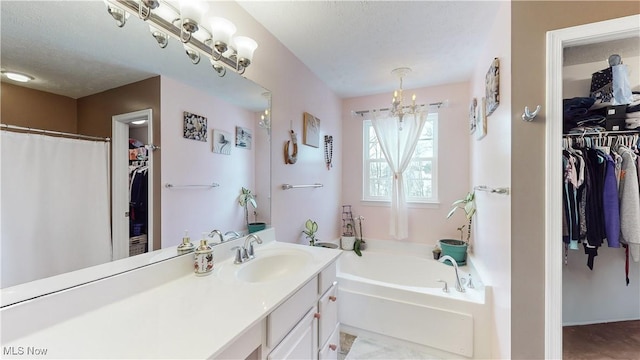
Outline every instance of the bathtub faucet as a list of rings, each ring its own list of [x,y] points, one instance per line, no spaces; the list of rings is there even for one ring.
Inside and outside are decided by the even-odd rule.
[[[454,258],[453,258],[449,255],[445,255],[441,257],[437,260],[444,263],[445,259],[451,261],[455,271],[456,279],[455,287],[457,291],[461,292],[465,292],[465,290],[461,283],[458,272],[458,267],[457,263]]]

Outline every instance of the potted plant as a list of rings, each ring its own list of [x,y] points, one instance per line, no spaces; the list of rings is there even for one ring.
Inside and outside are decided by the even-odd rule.
[[[441,249],[441,256],[449,255],[455,259],[459,266],[466,264],[466,255],[470,240],[472,220],[476,211],[475,202],[475,195],[473,192],[469,192],[464,198],[457,200],[452,203],[453,208],[450,211],[446,217],[449,218],[459,209],[463,210],[467,221],[468,221],[467,225],[463,225],[457,229],[460,233],[460,240],[452,239],[443,239],[439,240],[439,245]],[[463,238],[464,230],[467,226],[467,235],[466,242]],[[445,263],[450,265],[448,259]]]
[[[245,220],[249,234],[263,229],[267,226],[264,222],[255,222],[255,217],[256,213],[255,210],[257,207],[255,196],[249,189],[242,187],[241,192],[238,198],[238,204],[244,208],[245,216]],[[248,205],[251,204],[254,209],[254,223],[249,223]]]
[[[308,219],[305,224],[305,230],[301,231],[306,235],[307,240],[309,238],[310,246],[314,246],[316,241],[315,236],[316,233],[318,229],[318,224],[310,219]]]

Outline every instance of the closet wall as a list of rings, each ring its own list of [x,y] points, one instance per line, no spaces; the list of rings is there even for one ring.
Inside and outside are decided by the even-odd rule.
[[[623,248],[608,248],[605,243],[598,251],[592,271],[586,265],[587,258],[582,248],[568,251],[568,263],[563,269],[563,325],[573,325],[636,319],[640,319],[640,264],[630,260],[630,285],[626,287],[625,274],[625,254]],[[566,48],[564,52],[563,85],[563,98],[582,97],[589,96],[591,74],[608,67],[607,58],[614,53],[621,55],[623,62],[629,69],[629,79],[633,91],[640,91],[640,39],[634,38],[625,40],[618,40],[605,43]]]

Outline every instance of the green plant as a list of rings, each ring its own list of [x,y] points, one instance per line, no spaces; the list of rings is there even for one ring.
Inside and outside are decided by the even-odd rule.
[[[311,247],[315,245],[316,238],[315,240],[315,235],[318,229],[318,224],[310,219],[308,219],[305,224],[305,230],[302,231],[306,236],[307,239],[309,239]]]
[[[243,187],[242,186],[241,193],[238,198],[238,204],[244,208],[245,216],[245,220],[248,228],[249,221],[248,214],[248,204],[251,204],[255,210],[257,207],[257,204],[255,199],[255,195],[248,189]]]
[[[472,220],[474,215],[476,211],[475,200],[475,192],[470,192],[462,199],[457,200],[452,203],[453,207],[448,214],[446,218],[450,218],[458,209],[462,209],[465,213],[466,218],[468,222],[467,229],[467,237],[466,242],[469,243],[470,239]],[[461,232],[461,241],[463,236],[462,234],[465,225],[464,225],[456,229]]]

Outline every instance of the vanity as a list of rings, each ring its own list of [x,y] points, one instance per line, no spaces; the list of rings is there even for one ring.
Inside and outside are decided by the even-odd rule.
[[[5,307],[1,309],[3,358],[37,357],[42,358],[140,358],[301,359],[336,359],[339,347],[339,328],[337,313],[336,261],[342,252],[337,250],[277,242],[274,228],[270,228],[257,233],[264,243],[255,247],[255,259],[234,265],[234,246],[243,245],[244,237],[214,246],[215,267],[211,275],[199,277],[193,274],[193,253],[180,256],[65,290]]]

